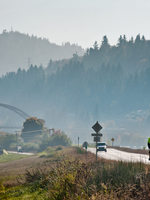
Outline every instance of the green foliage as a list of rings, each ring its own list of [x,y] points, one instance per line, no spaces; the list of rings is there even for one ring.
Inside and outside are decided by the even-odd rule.
[[[10,149],[11,145],[15,144],[13,145],[16,145],[17,141],[16,139],[16,135],[14,134],[6,134],[4,135],[0,135],[0,147],[4,149]]]
[[[56,151],[59,151],[63,149],[62,146],[58,146],[56,149]]]
[[[92,196],[101,195],[103,196],[103,199],[112,197],[114,197],[110,199],[121,199],[128,194],[132,196],[136,194],[142,189],[143,185],[148,183],[150,176],[150,172],[145,176],[146,171],[144,165],[140,164],[128,163],[119,162],[113,163],[106,163],[102,161],[93,163],[83,163],[79,161],[71,161],[66,160],[58,163],[52,168],[48,169],[41,168],[28,170],[26,171],[25,178],[26,185],[29,189],[29,193],[35,195],[35,191],[37,196],[39,196],[44,193],[46,198],[53,200],[63,200],[67,199],[70,200],[74,200],[78,199],[85,200],[92,199]],[[132,191],[131,185],[135,185],[136,189],[133,188],[133,194]],[[149,185],[144,192],[148,191]],[[128,190],[130,186],[130,192]]]
[[[71,140],[70,139],[65,133],[61,132],[62,133],[54,133],[51,137],[49,143],[50,141],[50,146],[56,146],[60,145],[65,146],[70,146],[71,144]]]
[[[131,163],[117,162],[113,164],[112,164],[111,168],[110,166],[102,165],[98,167],[96,167],[95,176],[95,181],[98,187],[102,187],[101,186],[102,183],[106,185],[109,190],[114,189],[118,187],[122,187],[128,184],[135,184],[137,180],[137,174],[141,174],[144,170],[144,164],[140,163],[135,163],[137,164]]]
[[[50,146],[48,147],[45,149],[43,149],[45,150],[37,154],[41,157],[52,158],[56,159],[56,160],[60,158],[60,156],[63,158],[63,155],[58,155],[60,154],[57,152],[61,151],[59,149],[63,147],[52,146],[51,148]]]
[[[38,138],[41,134],[44,128],[44,122],[45,124],[44,120],[39,119],[35,117],[31,117],[27,119],[26,120],[23,124],[22,135],[21,135],[25,142],[35,141],[37,140],[37,136]]]
[[[42,130],[44,127],[44,120],[39,119],[35,117],[31,117],[27,119],[26,120],[23,124],[23,128],[22,132],[32,131],[37,130]]]
[[[86,152],[83,148],[77,147],[76,146],[76,150],[77,154],[85,154]]]
[[[96,199],[105,200],[110,199],[114,200],[127,199],[150,199],[148,198],[150,187],[149,181],[150,177],[150,168],[141,163],[135,163],[113,162],[108,161],[100,160],[96,162],[88,162],[84,163],[78,160],[70,160],[66,159],[64,160],[55,162],[55,164],[51,166],[45,165],[44,167],[32,168],[27,170],[23,179],[25,181],[24,184],[13,188],[3,188],[3,198],[9,200],[17,198],[20,199],[26,199],[61,200],[91,200]],[[57,152],[57,148],[49,147],[46,151],[47,153],[53,151]]]
[[[40,145],[40,149],[43,150],[47,148],[49,146],[60,146],[58,145],[65,146],[71,146],[71,142],[72,143],[70,139],[66,134],[62,132],[57,132],[59,133],[55,133],[50,136],[46,135],[44,136]]]
[[[63,162],[57,164],[57,166],[56,166],[49,171],[38,169],[34,171],[33,170],[27,171],[25,178],[26,178],[26,183],[30,184],[31,188],[31,192],[33,192],[37,190],[40,191],[39,189],[47,191],[47,196],[52,200],[75,199],[86,199],[87,195],[80,183],[87,172],[85,168],[83,171],[84,166],[83,164],[77,161],[72,162],[68,161],[61,161]],[[82,176],[80,176],[81,174],[82,172]]]
[[[22,146],[22,150],[26,152],[38,152],[39,150],[39,144],[35,143],[30,143],[32,142],[28,143],[24,143]]]
[[[7,156],[7,154],[4,154],[0,155],[0,163],[8,162],[21,159],[29,156],[25,155],[17,154],[11,154],[10,152]]]
[[[0,195],[4,193],[5,192],[5,188],[1,180],[0,183]]]

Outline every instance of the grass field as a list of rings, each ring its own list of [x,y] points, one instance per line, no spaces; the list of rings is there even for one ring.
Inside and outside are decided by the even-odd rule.
[[[28,157],[27,155],[23,155],[19,154],[10,153],[7,155],[8,154],[4,154],[0,155],[0,163],[8,162],[12,161],[17,160]]]
[[[80,148],[76,147],[57,147],[51,148],[51,147],[36,156],[28,157],[22,159],[0,164],[0,195],[0,199],[15,200],[23,200],[27,199],[32,200],[94,200],[103,200],[110,199],[114,200],[135,199],[141,199],[143,200],[150,199],[150,185],[149,181],[150,179],[150,167],[141,163],[128,163],[98,159],[97,163],[95,160],[95,155]],[[1,179],[4,175],[6,179]]]

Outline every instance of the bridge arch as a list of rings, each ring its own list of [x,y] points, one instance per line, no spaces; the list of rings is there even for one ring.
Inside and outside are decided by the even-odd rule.
[[[24,119],[26,119],[30,117],[29,115],[20,109],[14,106],[8,105],[9,104],[0,103],[0,107],[3,107],[12,111],[16,113],[21,117]]]

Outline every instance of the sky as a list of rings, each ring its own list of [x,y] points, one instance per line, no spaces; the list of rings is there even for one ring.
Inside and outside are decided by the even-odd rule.
[[[149,23],[150,15],[150,0],[0,0],[0,33],[5,29],[9,31],[11,29],[19,31],[23,33],[27,33],[47,38],[52,42],[59,44],[69,41],[69,42],[78,44],[86,48],[92,46],[95,41],[101,42],[103,36],[107,34],[110,44],[116,44],[118,39],[120,35],[126,34],[128,39],[132,36],[134,37],[138,34],[145,35],[146,39],[150,39]]]

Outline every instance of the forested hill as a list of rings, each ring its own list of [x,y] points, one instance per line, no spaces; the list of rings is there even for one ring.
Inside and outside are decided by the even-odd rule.
[[[10,71],[14,71],[18,68],[25,68],[29,67],[30,64],[42,65],[47,66],[48,63],[50,59],[56,60],[61,59],[67,58],[71,58],[74,53],[76,53],[81,56],[84,52],[82,48],[80,46],[73,44],[71,44],[68,42],[62,45],[62,46],[51,43],[46,39],[44,38],[38,38],[35,36],[31,36],[16,31],[12,31],[8,32],[5,29],[0,35],[0,66],[1,72],[0,70],[0,75],[6,72]]]
[[[134,41],[132,37],[128,42],[127,40],[125,35],[119,37],[117,45],[113,46],[109,46],[108,40],[106,36],[104,36],[101,46],[99,47],[98,43],[96,41],[93,48],[88,49],[87,53],[88,57],[86,64],[86,66],[88,66],[96,68],[102,65],[103,64],[112,66],[115,65],[115,66],[120,65],[123,69],[125,74],[128,74],[140,72],[144,70],[150,66],[150,40],[145,40],[144,36],[137,35],[137,36]]]
[[[141,127],[146,127],[150,121],[150,42],[139,36],[134,40],[127,41],[125,37],[120,37],[118,44],[114,46],[109,45],[107,37],[104,37],[101,46],[95,43],[93,48],[88,49],[84,56],[80,57],[75,54],[71,59],[64,61],[50,61],[48,66],[45,70],[43,67],[31,66],[27,71],[18,69],[17,73],[11,72],[4,76],[0,80],[0,87],[1,101],[21,108],[30,114],[38,115],[46,120],[50,127],[67,127],[74,126],[77,124],[83,126],[91,124],[96,120],[106,121],[105,128],[108,121],[113,122],[114,129],[118,126],[126,127],[134,124],[134,130],[137,129],[139,131]],[[124,120],[124,122],[117,123],[117,119]],[[146,134],[146,130],[142,130],[142,135]],[[128,141],[128,137],[122,141]]]

